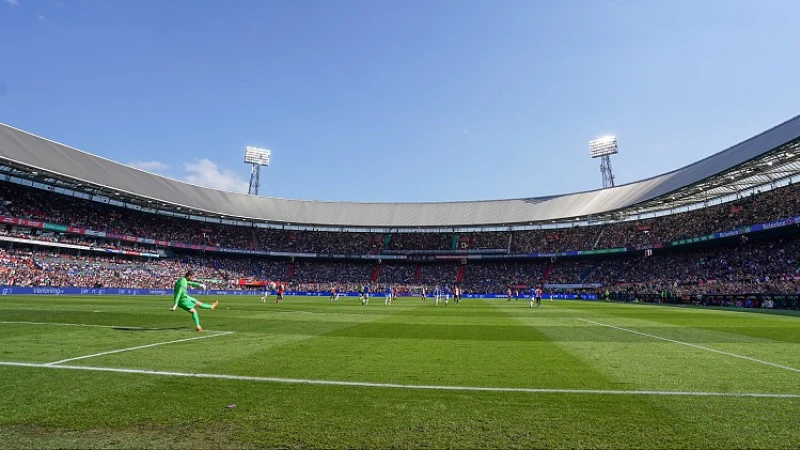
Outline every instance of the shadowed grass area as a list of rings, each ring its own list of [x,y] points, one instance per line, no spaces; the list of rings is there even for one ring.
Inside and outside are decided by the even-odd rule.
[[[588,320],[798,368],[800,364],[800,317],[738,312],[560,301],[531,309],[526,302],[471,300],[447,308],[405,298],[389,308],[378,302],[365,308],[350,298],[331,303],[325,298],[289,298],[281,304],[259,302],[255,297],[220,298],[219,310],[199,312],[204,329],[231,331],[230,335],[158,346],[78,360],[73,365],[197,373],[427,385],[604,390],[800,394],[800,373],[584,322]],[[800,443],[800,432],[794,424],[800,409],[800,399],[548,393],[451,391],[286,384],[238,380],[186,378],[31,367],[0,366],[0,448],[206,448],[317,447],[528,448],[532,447],[593,448],[794,448]],[[4,297],[0,307],[0,321],[104,325],[110,328],[0,323],[0,360],[43,363],[119,349],[196,337],[189,314],[167,311],[172,302],[166,297]]]

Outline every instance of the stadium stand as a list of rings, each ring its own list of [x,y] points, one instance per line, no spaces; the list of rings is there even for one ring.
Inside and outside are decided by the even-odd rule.
[[[377,233],[306,231],[237,227],[155,215],[5,182],[0,184],[0,198],[6,215],[15,217],[132,236],[193,244],[243,249],[326,254],[380,254],[387,241],[389,250],[448,250],[507,249],[510,243],[511,253],[558,252],[625,247],[638,247],[699,236],[764,222],[793,217],[800,214],[800,186],[792,184],[749,196],[736,201],[683,213],[636,221],[629,221],[603,225],[488,233]]]
[[[384,242],[396,242],[396,249],[433,247],[437,250],[458,250],[498,246],[503,242],[512,242],[512,251],[560,251],[590,247],[637,246],[711,233],[793,216],[800,208],[800,188],[789,185],[726,204],[675,215],[608,225],[519,232],[476,233],[460,236],[450,233],[379,234],[240,229],[231,225],[207,229],[204,223],[143,213],[9,183],[2,183],[3,214],[16,217],[115,232],[158,237],[168,236],[191,242],[243,244],[248,233],[265,236],[249,239],[255,249],[269,241],[271,248],[288,251],[377,253]],[[800,266],[800,245],[795,237],[783,234],[775,238],[749,243],[736,242],[719,248],[660,253],[650,257],[636,256],[593,258],[558,258],[555,263],[543,258],[522,262],[470,263],[465,266],[462,284],[466,292],[501,292],[508,286],[544,284],[601,285],[622,293],[720,294],[776,292],[796,293],[795,277]],[[205,278],[221,280],[220,286],[242,278],[279,279],[327,290],[331,283],[354,285],[371,282],[413,285],[455,284],[459,263],[398,263],[378,265],[377,278],[373,276],[375,262],[330,262],[303,260],[292,263],[282,260],[186,255],[157,260],[74,254],[64,249],[39,249],[16,242],[17,249],[5,249],[3,254],[4,284],[37,285],[140,287],[164,288],[163,283],[188,266],[196,267]],[[0,238],[11,237],[38,243],[85,245],[92,248],[155,251],[150,246],[62,233],[45,233],[31,228],[6,226],[0,233]],[[543,276],[552,265],[547,281]]]
[[[467,293],[495,293],[544,285],[548,291],[590,293],[617,300],[797,308],[800,271],[800,187],[791,179],[800,173],[800,116],[729,149],[681,169],[646,180],[606,190],[531,199],[431,204],[374,204],[309,202],[247,197],[179,183],[98,158],[0,124],[0,286],[37,286],[147,288],[161,289],[189,266],[213,288],[249,289],[241,280],[280,280],[299,290],[327,291],[334,285],[349,291],[368,283],[379,289],[390,283],[405,292],[457,284]],[[83,178],[81,164],[105,168]],[[290,217],[309,219],[307,225],[290,224]],[[160,185],[164,194],[152,192],[151,185]],[[185,203],[169,203],[168,194]],[[352,216],[360,226],[344,224]],[[125,179],[127,191],[114,183]],[[230,216],[208,212],[225,209]]]

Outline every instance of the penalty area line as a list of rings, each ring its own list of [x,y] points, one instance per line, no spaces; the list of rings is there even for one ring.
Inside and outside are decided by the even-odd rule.
[[[723,397],[748,398],[800,399],[800,394],[757,393],[737,392],[702,392],[680,391],[626,390],[561,389],[553,388],[472,387],[468,386],[412,385],[389,383],[383,383],[304,379],[249,376],[203,373],[191,373],[103,367],[56,365],[18,362],[0,361],[0,366],[34,368],[55,369],[144,375],[168,377],[175,377],[273,383],[374,388],[418,390],[485,392],[549,394],[619,395],[624,396],[666,396],[689,397]]]
[[[222,332],[194,337],[155,343],[120,349],[114,350],[88,355],[70,358],[44,364],[42,366],[54,366],[68,362],[91,358],[113,354],[137,350],[149,348],[176,343],[192,341],[201,339],[217,337],[232,334],[229,330],[228,332]]]
[[[728,356],[738,358],[757,363],[798,373],[800,373],[800,369],[795,368],[737,354],[699,345],[663,337],[630,329],[626,328],[602,323],[580,318],[577,318],[577,320],[596,325],[610,328],[635,334],[659,340],[686,346],[697,349]]]

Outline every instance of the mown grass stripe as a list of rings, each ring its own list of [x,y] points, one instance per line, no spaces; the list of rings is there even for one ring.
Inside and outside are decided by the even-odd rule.
[[[45,364],[47,366],[53,366],[68,362],[103,356],[125,352],[149,348],[176,343],[192,341],[201,339],[217,337],[232,334],[232,332],[221,332],[216,334],[208,334],[194,337],[155,343],[120,349],[108,351],[87,355],[65,359]]]
[[[773,367],[800,373],[800,369],[795,368],[737,354],[715,349],[708,347],[663,337],[630,329],[626,328],[602,323],[581,318],[577,318],[577,320],[596,325],[606,327],[639,335],[655,339],[682,345],[697,349],[750,361]]]

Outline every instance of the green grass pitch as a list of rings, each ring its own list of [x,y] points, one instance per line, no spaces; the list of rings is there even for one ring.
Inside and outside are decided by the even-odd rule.
[[[460,306],[434,307],[431,301],[403,298],[388,308],[378,296],[365,308],[354,298],[287,298],[282,304],[262,303],[257,297],[221,297],[217,311],[199,311],[205,332],[194,333],[189,313],[172,311],[169,297],[0,297],[0,448],[334,448],[540,448],[798,448],[800,444],[800,318],[794,315],[571,301],[543,302],[541,309],[529,309],[527,301],[464,300]]]

